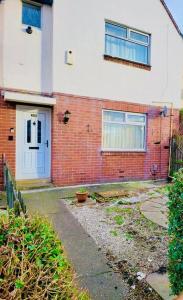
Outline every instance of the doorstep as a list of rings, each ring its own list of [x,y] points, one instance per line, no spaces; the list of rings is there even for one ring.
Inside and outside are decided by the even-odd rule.
[[[22,190],[26,190],[26,189],[30,190],[33,189],[48,188],[52,188],[53,186],[52,182],[51,184],[51,179],[49,178],[44,179],[46,178],[42,179],[38,179],[22,180],[18,180],[16,181],[16,185],[17,189]]]

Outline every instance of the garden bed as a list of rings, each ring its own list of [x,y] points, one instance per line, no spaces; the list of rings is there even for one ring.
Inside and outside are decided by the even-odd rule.
[[[107,194],[93,195],[85,204],[77,204],[75,201],[71,202],[66,201],[69,208],[74,215],[86,230],[95,240],[100,250],[104,252],[112,268],[117,272],[121,272],[123,279],[125,279],[131,287],[131,292],[129,296],[130,300],[134,299],[145,300],[149,299],[153,300],[157,299],[161,299],[148,285],[145,280],[148,274],[156,272],[162,273],[166,272],[167,260],[167,253],[168,237],[166,229],[145,218],[142,214],[140,208],[141,204],[150,199],[166,198],[166,187],[152,187],[139,190],[133,188],[133,193],[129,194],[122,198],[119,190],[117,192],[121,197],[112,198],[112,192],[107,193],[111,197],[107,198]]]

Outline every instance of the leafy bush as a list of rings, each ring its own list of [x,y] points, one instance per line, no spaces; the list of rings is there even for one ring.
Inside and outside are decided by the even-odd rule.
[[[183,290],[183,169],[180,169],[175,175],[173,184],[170,189],[168,206],[169,208],[169,234],[170,238],[169,245],[169,277],[173,294],[180,294]]]
[[[61,243],[57,238],[52,228],[48,222],[39,217],[29,218],[19,217],[15,217],[13,213],[10,213],[9,216],[0,216],[0,299],[15,299],[19,300],[24,299],[29,299],[33,300],[37,299],[41,300],[46,299],[84,299],[88,299],[88,296],[84,293],[79,293],[73,283],[73,274],[71,268],[63,254]]]

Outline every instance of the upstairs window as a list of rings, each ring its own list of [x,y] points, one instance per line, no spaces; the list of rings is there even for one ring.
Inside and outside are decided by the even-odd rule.
[[[102,134],[103,138],[102,147],[104,151],[145,151],[146,147],[146,114],[132,113],[119,111],[103,110],[103,130]]]
[[[144,64],[149,65],[150,63],[150,35],[132,29],[127,27],[106,22],[105,27],[105,54],[114,57],[124,59],[130,61]]]
[[[41,28],[41,6],[35,5],[25,2],[23,2],[22,11],[22,22],[23,24],[39,28]]]

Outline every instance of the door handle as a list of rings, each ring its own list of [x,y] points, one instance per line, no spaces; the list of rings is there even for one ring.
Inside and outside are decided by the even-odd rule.
[[[46,144],[46,145],[48,149],[49,144],[48,139],[45,144]]]

